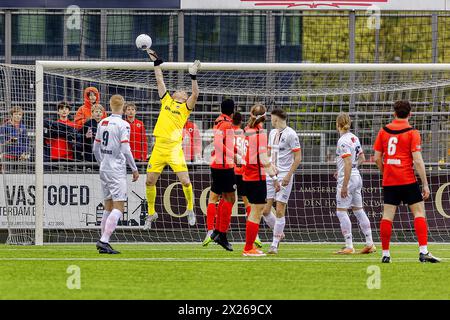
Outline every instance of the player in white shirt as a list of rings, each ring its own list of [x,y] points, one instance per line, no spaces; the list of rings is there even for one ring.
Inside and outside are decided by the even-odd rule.
[[[287,116],[286,111],[279,109],[274,109],[271,113],[271,122],[274,129],[270,131],[268,145],[272,164],[277,168],[278,175],[275,179],[270,178],[270,176],[266,175],[267,195],[267,203],[263,212],[263,217],[265,221],[273,231],[273,240],[267,254],[277,254],[280,241],[284,238],[285,216],[286,208],[293,186],[293,178],[294,174],[301,162],[301,148],[297,134],[292,128],[288,127],[286,122]],[[275,192],[274,181],[281,180],[281,188],[279,192]],[[276,215],[273,214],[272,207],[274,202],[276,202]]]
[[[132,170],[133,182],[137,181],[139,177],[139,173],[132,155],[129,142],[130,138],[130,125],[122,119],[124,99],[121,95],[113,95],[110,100],[110,106],[112,111],[112,115],[100,121],[98,127],[94,143],[93,150],[96,159],[100,166],[100,179],[104,202],[104,209],[101,225],[101,239],[96,243],[97,250],[101,253],[115,254],[120,253],[112,248],[109,243],[110,237],[116,228],[119,220],[122,216],[124,211],[124,203],[127,199],[126,165],[128,164]]]
[[[339,219],[342,233],[345,239],[346,246],[337,252],[337,254],[352,254],[355,252],[352,239],[352,228],[350,219],[347,211],[351,208],[359,223],[361,230],[365,236],[366,240],[366,245],[360,253],[364,254],[373,253],[376,249],[373,243],[370,222],[364,210],[361,191],[363,183],[358,167],[366,160],[358,137],[349,131],[351,126],[351,121],[350,116],[346,113],[341,113],[337,118],[336,123],[337,129],[340,135],[337,145],[336,157],[337,169],[335,176],[337,180],[337,190],[336,198],[337,210],[336,214]]]

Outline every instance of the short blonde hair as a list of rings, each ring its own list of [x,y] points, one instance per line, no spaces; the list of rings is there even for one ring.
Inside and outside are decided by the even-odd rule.
[[[91,112],[92,112],[97,109],[101,109],[99,110],[104,111],[104,107],[100,104],[94,104],[91,108]]]
[[[23,110],[22,107],[18,106],[14,106],[9,109],[9,113],[11,116],[15,113],[18,113],[19,112],[23,114]]]
[[[115,112],[119,111],[123,111],[123,109],[125,102],[123,96],[117,94],[112,96],[111,95],[110,101],[109,101],[111,109]]]
[[[347,131],[350,129],[351,125],[351,119],[348,113],[340,113],[337,118],[336,121],[337,128],[342,130]]]

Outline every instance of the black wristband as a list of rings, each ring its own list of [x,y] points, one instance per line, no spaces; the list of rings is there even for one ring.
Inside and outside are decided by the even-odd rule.
[[[197,80],[197,76],[195,75],[190,74],[191,79],[193,80]]]
[[[155,67],[161,65],[163,62],[163,60],[158,58],[158,59],[154,61],[154,65]]]

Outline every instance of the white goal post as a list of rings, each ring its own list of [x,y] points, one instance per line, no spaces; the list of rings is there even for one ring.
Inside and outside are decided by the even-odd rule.
[[[153,62],[119,62],[97,61],[36,61],[35,68],[36,115],[35,122],[36,131],[35,135],[36,143],[35,165],[36,197],[35,224],[35,245],[44,245],[44,239],[44,138],[44,132],[39,129],[44,127],[44,75],[48,72],[59,72],[71,75],[76,76],[77,71],[83,74],[83,70],[96,70],[100,75],[102,70],[118,70],[122,74],[130,70],[154,70]],[[413,87],[405,86],[405,90],[414,90],[428,82],[430,87],[450,86],[450,80],[442,77],[435,81],[433,77],[435,73],[450,74],[450,64],[351,64],[347,63],[341,64],[316,64],[310,63],[296,64],[282,63],[278,64],[272,63],[201,63],[201,73],[210,72],[238,73],[243,72],[250,75],[252,72],[267,73],[270,80],[270,73],[296,72],[300,74],[304,72],[316,72],[335,73],[334,84],[338,85],[338,76],[340,72],[353,73],[381,73],[423,72],[428,75],[416,81]],[[164,71],[187,71],[191,63],[184,62],[180,63],[166,62],[161,66]],[[349,84],[349,89],[343,94],[351,94],[351,86],[359,83]],[[199,78],[200,94],[202,94],[202,82]],[[299,96],[305,94],[306,88],[299,92]],[[354,76],[350,75],[350,82],[356,81]],[[383,86],[387,87],[392,83],[388,81]],[[295,87],[290,94],[295,97]],[[375,85],[376,91],[382,90]],[[427,111],[420,111],[419,113],[425,113]],[[307,113],[313,113],[308,109]],[[377,79],[374,74],[373,79]],[[242,82],[246,81],[243,77]]]

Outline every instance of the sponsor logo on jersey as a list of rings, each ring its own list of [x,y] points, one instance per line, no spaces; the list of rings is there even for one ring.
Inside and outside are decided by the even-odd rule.
[[[102,124],[102,126],[108,126],[109,122],[110,121],[103,121]]]
[[[170,110],[172,109],[168,106],[167,105],[164,109],[171,112],[171,113],[181,115],[181,113],[179,111],[175,110]]]

